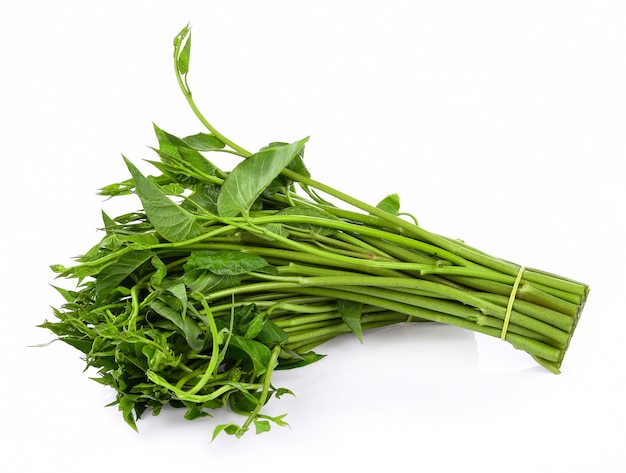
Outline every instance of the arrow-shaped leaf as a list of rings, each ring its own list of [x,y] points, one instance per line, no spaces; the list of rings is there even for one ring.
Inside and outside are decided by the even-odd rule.
[[[193,215],[185,210],[165,195],[159,187],[148,180],[129,160],[124,157],[127,166],[133,178],[136,188],[136,193],[139,197],[142,203],[148,219],[155,229],[162,237],[171,242],[183,241],[201,235],[203,232],[202,227],[198,224]]]
[[[306,138],[291,144],[267,148],[260,151],[238,164],[228,176],[224,182],[217,202],[219,215],[225,217],[233,217],[243,213],[247,213],[251,206],[263,191],[299,153],[308,139]]]

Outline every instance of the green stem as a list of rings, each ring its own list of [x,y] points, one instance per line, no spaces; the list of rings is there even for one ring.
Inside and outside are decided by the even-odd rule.
[[[187,78],[187,70],[181,74],[180,66],[180,62],[181,47],[185,38],[190,38],[190,31],[188,27],[182,36],[177,37],[174,44],[174,67],[178,84],[189,105],[200,122],[218,139],[244,157],[248,157],[252,154],[236,144],[226,137],[210,124],[200,111],[193,100],[191,91],[188,85]]]
[[[130,292],[131,296],[131,311],[129,315],[128,326],[128,331],[132,332],[136,331],[137,318],[139,314],[140,305],[139,300],[139,291],[143,285],[137,284],[132,287]]]
[[[239,391],[243,392],[247,390],[252,390],[262,388],[262,385],[257,383],[253,384],[242,383],[230,381],[224,381],[221,387],[206,395],[190,394],[189,392],[183,391],[170,383],[161,376],[150,370],[145,373],[149,379],[156,384],[164,387],[169,390],[179,399],[183,401],[188,401],[201,404],[216,399],[225,394],[230,392]]]
[[[381,229],[354,224],[340,220],[328,219],[308,216],[288,215],[273,215],[248,220],[256,226],[264,225],[270,223],[292,223],[322,226],[352,233],[361,234],[382,240],[396,243],[430,254],[435,257],[440,258],[461,266],[478,266],[469,261],[453,253],[441,248],[422,241],[385,231]],[[231,225],[235,226],[237,225],[247,230],[254,230],[258,233],[268,236],[281,242],[295,247],[298,243],[271,232],[264,228],[260,227],[245,228],[241,223],[243,219],[237,219],[233,218],[228,220]]]
[[[196,385],[187,391],[187,395],[194,395],[205,386],[211,377],[216,373],[219,363],[219,348],[218,333],[214,318],[208,305],[205,299],[199,295],[197,298],[201,303],[209,322],[209,326],[212,338],[212,351],[211,358],[207,366],[207,368],[202,378],[198,381]]]
[[[448,314],[422,308],[388,299],[382,298],[368,294],[353,293],[345,290],[340,287],[336,288],[303,287],[295,288],[285,287],[281,290],[288,292],[298,292],[306,294],[323,295],[373,305],[420,319],[459,327],[499,338],[501,334],[501,330],[488,326],[480,325],[474,321]],[[563,353],[563,349],[508,331],[505,339],[514,346],[527,352],[532,355],[552,361],[558,361]]]
[[[266,372],[264,374],[262,383],[263,387],[257,405],[246,421],[242,426],[242,430],[247,430],[250,425],[259,414],[261,409],[267,401],[269,389],[271,385],[271,379],[274,369],[278,363],[278,358],[281,351],[282,350],[280,346],[275,346],[272,351],[271,357],[268,364]]]
[[[322,183],[288,169],[284,169],[282,174],[287,177],[308,187],[313,187],[346,203],[388,222],[420,240],[468,261],[510,276],[516,276],[520,266],[490,256],[463,243],[431,233],[412,223],[378,208],[361,201],[340,191]],[[528,269],[524,275],[524,279],[531,282],[536,282],[557,289],[578,294],[584,298],[588,290],[586,286],[579,283],[544,272]]]

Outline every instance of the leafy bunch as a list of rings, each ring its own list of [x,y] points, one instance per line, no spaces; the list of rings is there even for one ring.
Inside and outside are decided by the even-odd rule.
[[[538,270],[526,269],[518,289],[520,266],[485,254],[460,242],[423,230],[411,215],[401,213],[398,195],[389,195],[374,207],[312,179],[303,161],[306,138],[292,143],[274,142],[252,154],[217,131],[197,109],[187,82],[191,42],[190,28],[186,26],[174,40],[174,64],[178,83],[191,108],[208,131],[180,138],[154,125],[158,147],[153,149],[158,159],[149,161],[159,173],[148,177],[124,157],[131,178],[102,188],[99,194],[110,197],[135,194],[143,208],[112,218],[103,212],[103,238],[68,267],[52,266],[58,277],[78,280],[76,290],[57,288],[66,301],[60,309],[54,309],[55,320],[40,325],[83,353],[87,366],[96,370],[95,380],[117,391],[117,404],[128,424],[136,429],[136,420],[148,410],[157,415],[165,405],[186,408],[185,419],[209,416],[212,409],[226,407],[247,417],[243,424],[222,424],[215,428],[214,437],[221,432],[240,436],[253,425],[257,433],[269,430],[272,424],[285,425],[284,416],[266,416],[260,410],[271,399],[291,392],[271,385],[274,370],[297,368],[321,359],[314,349],[335,336],[351,332],[361,339],[364,330],[405,322],[442,322],[500,338],[529,353],[541,366],[558,373],[589,290],[587,285]],[[230,172],[218,168],[207,156],[216,153],[230,153],[238,162]],[[348,204],[346,209],[329,202],[322,193]]]

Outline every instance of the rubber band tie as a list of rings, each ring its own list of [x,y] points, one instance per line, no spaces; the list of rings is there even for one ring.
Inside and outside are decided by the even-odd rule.
[[[508,303],[506,311],[502,330],[501,335],[501,340],[505,341],[513,306],[516,296],[518,288],[522,278],[522,276],[527,267],[521,266],[519,270],[511,292]]]

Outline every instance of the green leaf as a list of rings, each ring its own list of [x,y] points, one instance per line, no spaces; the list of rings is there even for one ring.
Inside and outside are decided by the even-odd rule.
[[[286,238],[290,235],[289,231],[286,229],[284,225],[275,223],[268,223],[270,224],[260,225],[260,227],[275,235]],[[260,234],[259,233],[258,237],[264,240],[273,241],[275,237],[270,235]]]
[[[162,163],[152,163],[162,172],[168,176],[181,184],[187,185],[189,179],[196,180],[204,178],[206,181],[206,176],[222,175],[223,173],[212,163],[195,148],[199,147],[206,148],[213,145],[219,150],[221,142],[211,135],[199,134],[188,137],[190,143],[163,130],[153,123],[154,130],[159,143],[159,149],[155,149],[161,159]],[[188,179],[183,180],[180,176],[184,176]],[[225,146],[221,143],[221,147]]]
[[[262,192],[263,196],[271,198],[277,193],[289,188],[293,184],[293,180],[283,175],[278,175]],[[289,163],[286,168],[306,177],[311,177],[303,162],[304,146]],[[280,142],[274,142],[265,147],[261,150],[289,145],[288,143]]]
[[[189,23],[174,37],[173,43],[175,48],[179,48],[181,44],[184,39],[189,33],[191,29],[191,27]]]
[[[343,320],[357,337],[361,343],[363,343],[362,334],[361,318],[362,310],[362,304],[360,303],[341,299],[337,299],[337,304],[339,312]]]
[[[166,196],[159,187],[152,183],[142,175],[140,171],[128,160],[124,157],[126,163],[136,185],[136,192],[141,200],[145,211],[148,218],[155,229],[162,237],[171,242],[178,242],[187,240],[198,236],[203,233],[203,229],[196,221],[193,215],[186,211]]]
[[[251,362],[254,376],[259,376],[266,372],[271,356],[271,350],[263,344],[253,340],[246,339],[245,337],[238,335],[232,335],[230,342],[231,347],[238,349],[245,354],[248,361]],[[230,353],[231,355],[235,355],[234,353]]]
[[[217,169],[214,164],[207,159],[200,153],[194,149],[187,147],[179,147],[178,150],[182,160],[187,167],[193,171],[211,176],[213,176],[217,173]]]
[[[261,194],[302,149],[308,138],[292,143],[292,144],[269,148],[260,151],[238,164],[228,176],[224,182],[218,200],[218,207],[219,215],[225,217],[232,217],[247,213],[252,205]]]
[[[183,138],[183,141],[191,148],[198,151],[212,151],[222,149],[226,146],[224,143],[214,135],[205,133],[200,133]]]
[[[98,190],[98,195],[108,196],[110,197],[122,195],[129,195],[134,185],[133,180],[129,179],[119,183],[115,183],[105,186]]]
[[[97,300],[101,301],[105,297],[120,284],[139,267],[153,256],[153,252],[146,250],[134,251],[122,255],[116,262],[105,267],[98,273],[95,288],[96,288]]]
[[[251,413],[259,406],[260,402],[260,392],[249,392],[246,390],[240,390],[240,391],[232,393],[229,398],[229,402],[232,408],[236,411],[242,413]]]
[[[157,288],[161,285],[163,280],[167,274],[167,267],[159,257],[155,255],[151,260],[151,263],[154,269],[156,270],[151,277],[150,282],[153,288]]]
[[[187,308],[188,300],[187,291],[184,282],[180,282],[175,284],[168,285],[166,289],[171,294],[180,302],[181,310],[181,315],[183,319],[185,319]]]
[[[236,424],[221,424],[217,426],[214,430],[211,442],[215,440],[215,439],[222,431],[229,435],[234,435],[238,438],[242,437],[246,430]]]
[[[78,258],[77,261],[82,262],[89,262],[96,261],[104,256],[115,252],[123,246],[123,242],[118,234],[108,234],[99,242]]]
[[[251,253],[245,253],[240,251],[224,250],[204,250],[200,251],[192,252],[184,266],[185,271],[189,271],[195,269],[206,269],[217,275],[230,276],[245,274],[254,271],[258,270],[268,265],[265,259],[258,255]]]
[[[284,395],[290,395],[295,397],[295,395],[291,390],[284,388],[279,388],[275,391],[274,396],[278,399],[279,399]],[[284,415],[280,417],[284,417]]]
[[[178,147],[186,145],[183,140],[163,130],[154,123],[153,124],[153,128],[159,144],[159,150],[155,150],[164,153],[167,157],[167,155],[180,158],[180,155],[178,151]]]
[[[266,320],[260,332],[256,337],[256,339],[266,345],[271,346],[282,344],[287,342],[289,337],[287,333],[280,327],[270,320]]]
[[[71,337],[64,337],[60,339],[60,340],[69,345],[77,349],[81,352],[88,355],[91,351],[93,346],[93,341],[86,339],[82,339]]]
[[[138,431],[134,411],[135,407],[135,403],[133,399],[126,395],[122,395],[118,402],[118,406],[123,415],[123,417],[126,422],[133,430]]]
[[[52,285],[52,287],[56,290],[62,295],[66,302],[73,302],[78,298],[79,294],[78,292],[74,291],[72,291]]]
[[[259,310],[258,309],[255,304],[249,304],[238,309],[235,314],[236,325],[239,333],[248,339],[253,339],[257,337],[262,330],[267,318],[267,313]]]
[[[182,205],[182,207],[191,212],[197,211],[198,207],[203,209],[213,214],[218,214],[217,201],[221,187],[217,185],[204,184],[187,197],[185,201]]]
[[[376,207],[380,209],[393,215],[398,215],[400,207],[400,199],[398,194],[390,194],[378,203]]]
[[[152,309],[161,316],[170,321],[176,326],[185,337],[189,346],[195,351],[199,351],[203,349],[204,345],[205,333],[192,317],[183,317],[180,312],[176,311],[161,299],[158,299],[153,301],[149,304]]]
[[[281,359],[278,365],[274,370],[283,370],[296,368],[305,366],[313,363],[322,359],[327,355],[321,355],[311,351],[305,353],[296,355],[291,359]]]
[[[185,187],[178,183],[171,183],[160,187],[163,193],[167,195],[179,196],[183,194],[185,190]]]
[[[139,366],[144,371],[148,368],[156,372],[171,367],[176,367],[180,361],[180,356],[176,357],[168,346],[158,348],[151,344],[150,345],[146,344],[141,347],[141,353],[147,361],[147,366]],[[139,344],[135,345],[139,347]]]
[[[183,277],[186,286],[190,288],[191,291],[196,291],[202,293],[224,289],[237,286],[241,283],[241,277],[236,275],[234,276],[224,275],[217,275],[205,269],[191,269],[193,270],[186,271]]]
[[[304,154],[304,148],[302,148],[296,155],[292,161],[287,165],[287,168],[299,174],[303,175],[307,177],[311,177],[309,172],[305,165],[303,160]],[[272,142],[267,146],[261,149],[265,149],[278,147],[287,145],[290,143],[282,142]]]
[[[190,402],[184,402],[185,407],[187,407],[187,411],[184,415],[185,420],[193,420],[198,418],[209,417],[212,415],[204,410],[205,406]]]
[[[255,418],[253,422],[254,422],[255,426],[256,434],[261,434],[261,433],[269,431],[271,427],[270,422],[266,420],[261,420],[257,418]]]
[[[186,188],[194,190],[201,185],[201,183],[196,176],[191,175],[189,171],[185,169],[181,169],[181,166],[169,163],[170,160],[163,158],[164,153],[159,151],[163,161],[169,161],[167,162],[148,160],[146,161],[154,166],[172,181],[176,181],[181,185]],[[175,159],[181,161],[180,157]],[[153,178],[148,180],[150,180],[154,182]]]
[[[109,230],[110,228],[114,228],[116,226],[114,221],[102,210],[101,213],[102,218],[105,231],[108,235],[109,234]]]
[[[190,53],[191,43],[191,32],[187,29],[187,38],[185,43],[178,56],[178,60],[177,62],[179,74],[183,75],[187,74],[189,70]]]
[[[155,245],[159,244],[159,240],[157,236],[153,233],[147,233],[145,234],[123,235],[117,235],[117,237],[121,243],[125,246],[130,243],[134,248],[138,250],[149,249]]]
[[[271,416],[260,414],[258,416],[259,419],[266,419],[269,421],[273,422],[277,425],[283,427],[289,427],[289,424],[283,420],[286,416],[288,414],[284,414],[277,416]]]

